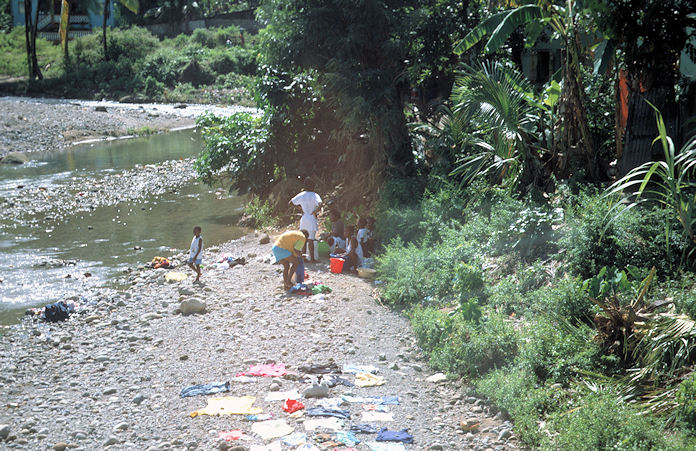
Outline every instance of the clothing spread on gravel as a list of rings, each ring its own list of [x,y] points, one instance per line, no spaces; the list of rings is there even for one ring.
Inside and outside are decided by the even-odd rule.
[[[146,268],[132,277],[132,285],[115,293],[111,290],[89,309],[56,324],[27,319],[0,338],[0,382],[4,388],[0,427],[7,435],[0,438],[0,448],[37,449],[150,449],[341,450],[505,450],[518,448],[510,422],[471,393],[464,383],[433,375],[416,344],[406,317],[377,303],[372,296],[377,283],[350,275],[329,273],[327,261],[306,265],[311,278],[332,287],[332,292],[302,297],[284,292],[280,265],[270,265],[271,245],[258,245],[259,238],[252,235],[205,251],[201,284],[191,284],[192,277],[168,283],[164,275],[175,270]],[[209,268],[221,253],[245,256],[247,264],[224,270]],[[195,300],[205,303],[204,313],[180,315],[180,302]],[[165,256],[172,261],[184,260],[184,253]],[[465,428],[461,425],[476,424],[476,428]]]

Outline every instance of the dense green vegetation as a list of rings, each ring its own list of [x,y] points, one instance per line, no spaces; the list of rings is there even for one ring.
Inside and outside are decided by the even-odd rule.
[[[160,40],[143,28],[134,27],[123,30],[115,29],[108,34],[108,53],[105,59],[100,32],[70,41],[70,59],[65,61],[60,46],[37,38],[37,55],[45,80],[16,83],[8,88],[20,93],[45,93],[70,97],[119,99],[127,96],[133,100],[174,102],[185,101],[208,103],[226,103],[255,105],[253,98],[256,80],[258,51],[256,36],[247,35],[243,47],[239,41],[240,30],[235,27],[212,29],[197,29],[191,35],[181,34],[174,38]],[[26,55],[23,50],[24,40],[24,28],[16,28],[6,34],[0,33],[0,50],[5,56],[0,63],[0,74],[16,77],[27,75]]]

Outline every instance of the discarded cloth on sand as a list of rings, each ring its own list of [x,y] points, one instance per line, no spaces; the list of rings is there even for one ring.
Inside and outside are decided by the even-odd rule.
[[[279,377],[284,375],[288,373],[287,372],[284,363],[277,364],[271,363],[273,364],[266,364],[252,365],[247,371],[238,373],[236,375],[237,377],[242,376],[256,376]]]
[[[313,408],[310,408],[305,411],[308,416],[317,416],[334,417],[344,419],[350,419],[350,412],[351,411],[347,410],[317,407]]]
[[[361,365],[347,364],[343,366],[342,372],[345,373],[355,374],[360,373],[371,373],[373,374],[378,372],[380,370],[376,367],[371,365]]]
[[[180,395],[182,397],[188,397],[213,394],[217,393],[230,391],[230,383],[228,382],[223,383],[219,382],[204,384],[199,384],[186,387],[181,390]]]
[[[284,401],[288,399],[292,399],[296,400],[301,398],[301,395],[297,389],[287,391],[283,392],[268,392],[265,397],[265,401],[269,402],[278,401]]]
[[[382,412],[366,411],[368,412],[363,412],[361,420],[364,422],[388,422],[393,421],[393,412]]]
[[[218,437],[225,440],[226,441],[238,440],[244,437],[244,433],[240,430],[231,430],[227,431],[221,431],[218,433]]]
[[[413,435],[409,434],[407,428],[400,431],[391,431],[386,428],[382,428],[379,432],[376,438],[376,441],[388,441],[408,443],[413,443]]]
[[[377,396],[369,397],[365,397],[349,395],[342,395],[341,399],[349,403],[373,404],[378,405],[399,405],[399,400],[398,396],[394,395]]]
[[[342,430],[344,426],[344,421],[334,417],[329,418],[311,419],[304,420],[304,424],[306,431],[312,431],[318,429],[324,429],[331,430],[335,431]]]
[[[374,425],[368,424],[354,424],[350,426],[350,431],[356,433],[363,433],[374,434],[378,432],[378,428]]]
[[[403,443],[368,442],[367,444],[371,451],[407,451]]]
[[[300,382],[307,384],[316,384],[325,385],[331,388],[339,384],[350,387],[356,386],[352,382],[346,379],[334,374],[322,374],[316,375],[312,374],[308,374],[300,378]]]
[[[294,399],[287,399],[284,403],[282,408],[285,412],[292,413],[296,412],[303,409],[305,407],[303,403]]]
[[[385,385],[385,381],[384,377],[368,373],[356,373],[355,385],[359,387],[365,387]]]
[[[284,420],[280,419],[278,420],[271,420],[254,423],[252,426],[252,432],[260,436],[264,440],[269,440],[282,437],[291,434],[295,429]]]
[[[257,407],[253,407],[256,398],[252,396],[235,397],[229,396],[213,398],[207,399],[207,406],[203,409],[195,411],[190,414],[191,417],[195,417],[199,415],[234,415],[232,414],[245,415],[258,414],[262,413],[262,409]]]

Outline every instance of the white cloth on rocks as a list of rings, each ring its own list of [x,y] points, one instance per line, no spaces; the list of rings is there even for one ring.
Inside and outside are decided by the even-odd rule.
[[[309,191],[302,191],[292,198],[291,201],[294,205],[300,205],[303,211],[303,214],[300,220],[300,229],[307,230],[310,234],[310,236],[318,231],[318,223],[316,217],[312,214],[322,202],[321,197],[316,193]]]

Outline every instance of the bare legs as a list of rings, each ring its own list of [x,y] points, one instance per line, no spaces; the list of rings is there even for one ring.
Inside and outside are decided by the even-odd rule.
[[[292,282],[292,278],[296,271],[299,262],[296,256],[292,256],[281,260],[280,262],[283,266],[283,275],[284,289],[289,290],[293,286]]]
[[[188,265],[197,275],[195,282],[201,281],[200,280],[201,272],[200,267],[201,266],[192,262],[189,262]]]

